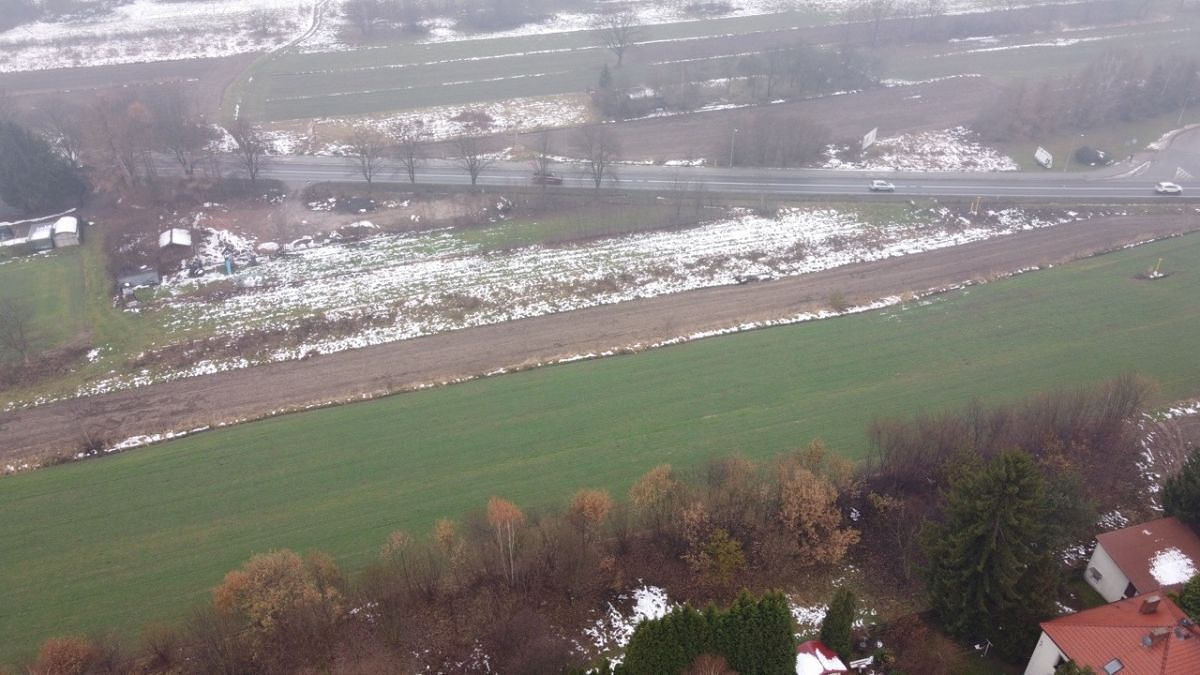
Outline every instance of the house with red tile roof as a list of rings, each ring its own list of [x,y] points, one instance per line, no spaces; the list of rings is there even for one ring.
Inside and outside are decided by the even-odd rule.
[[[1081,666],[1089,666],[1099,675],[1200,675],[1200,629],[1164,594],[1152,594],[1118,601],[1099,607],[1064,616],[1042,623],[1042,633],[1025,671],[1025,675],[1052,675],[1056,667],[1070,660]]]
[[[798,645],[795,671],[797,675],[837,675],[852,673],[834,651],[818,640],[811,640]]]
[[[1197,573],[1200,562],[1200,538],[1188,527],[1173,517],[1167,517],[1098,535],[1097,544],[1085,571],[1085,579],[1108,602],[1157,591],[1174,591]]]

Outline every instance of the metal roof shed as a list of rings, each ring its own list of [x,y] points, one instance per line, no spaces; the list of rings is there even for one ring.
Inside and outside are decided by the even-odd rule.
[[[35,251],[42,251],[54,248],[53,228],[53,224],[47,223],[32,226],[28,239],[31,247]]]
[[[77,246],[80,245],[80,226],[79,219],[73,216],[65,216],[58,219],[53,226],[53,238],[55,247]]]

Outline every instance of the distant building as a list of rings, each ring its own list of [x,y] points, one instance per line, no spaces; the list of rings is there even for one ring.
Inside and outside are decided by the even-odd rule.
[[[795,669],[796,675],[828,675],[847,674],[851,673],[850,669],[842,662],[835,652],[820,641],[812,640],[800,644],[797,648],[796,665]]]
[[[1071,661],[1082,667],[1090,667],[1099,675],[1194,675],[1200,672],[1200,632],[1184,612],[1164,595],[1154,594],[1123,600],[1041,623],[1042,633],[1025,670],[1025,675],[1052,675],[1059,665]]]
[[[190,249],[192,245],[192,236],[189,230],[182,228],[171,228],[160,233],[159,238],[159,248],[162,249],[170,247],[186,247]]]
[[[32,226],[29,233],[28,239],[30,248],[34,251],[42,251],[54,249],[53,224],[49,223],[45,223]]]
[[[1197,573],[1197,565],[1200,561],[1200,538],[1188,527],[1173,517],[1167,517],[1098,535],[1097,544],[1085,571],[1085,580],[1108,602],[1156,591],[1174,591]]]
[[[0,243],[15,238],[15,234],[12,227],[9,223],[0,223]]]
[[[58,219],[53,226],[53,241],[56,248],[80,245],[80,223],[79,219],[73,216],[65,216]]]

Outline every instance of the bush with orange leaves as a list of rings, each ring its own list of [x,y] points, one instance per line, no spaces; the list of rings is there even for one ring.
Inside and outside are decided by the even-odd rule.
[[[487,521],[495,530],[504,575],[510,586],[515,585],[516,580],[515,557],[515,550],[517,542],[517,530],[525,521],[525,517],[522,511],[512,502],[502,498],[493,496],[489,500],[487,508]]]
[[[582,538],[586,542],[595,536],[597,531],[613,507],[613,501],[606,491],[595,489],[584,489],[577,492],[572,499],[569,510],[568,519],[581,533]]]
[[[335,627],[344,614],[341,575],[332,559],[327,554],[312,552],[303,558],[288,549],[254,556],[239,570],[229,572],[214,592],[214,606],[221,613],[239,619],[256,660],[277,662],[286,655],[319,659],[322,654],[328,654],[335,636]]]
[[[41,647],[36,662],[29,669],[30,675],[86,675],[103,657],[101,650],[87,639],[69,636],[48,639]]]

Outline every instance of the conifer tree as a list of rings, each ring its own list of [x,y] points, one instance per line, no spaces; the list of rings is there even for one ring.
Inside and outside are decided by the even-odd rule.
[[[1041,473],[1030,455],[1020,450],[1000,454],[981,470],[962,475],[950,488],[943,507],[944,522],[927,528],[924,545],[929,561],[928,582],[931,604],[949,633],[962,638],[998,640],[1003,617],[1015,617],[1014,608],[1033,599],[1022,585],[1028,571],[1045,553],[1047,505]]]
[[[762,668],[759,672],[766,674],[777,674],[794,673],[795,669],[796,650],[795,627],[789,604],[785,595],[781,592],[765,593],[759,604],[759,645]]]
[[[1190,617],[1196,621],[1200,621],[1200,574],[1195,574],[1180,590],[1177,603],[1180,608]]]
[[[1166,514],[1173,516],[1195,528],[1200,529],[1200,448],[1193,448],[1181,470],[1166,481],[1163,491],[1163,507]]]
[[[627,648],[624,663],[615,671],[635,675],[658,675],[681,672],[693,665],[698,657],[705,654],[723,657],[731,669],[743,675],[784,675],[794,672],[795,656],[794,626],[786,598],[780,593],[768,593],[756,600],[743,591],[728,610],[722,611],[710,605],[703,613],[686,606],[674,610],[660,619],[644,621],[637,626]]]
[[[0,121],[0,199],[27,212],[47,211],[64,207],[77,206],[87,187],[71,162],[56,153],[48,142],[12,121]]]
[[[837,653],[844,660],[849,659],[852,645],[851,631],[856,611],[857,602],[854,593],[847,588],[841,587],[835,593],[820,627],[819,640]]]

